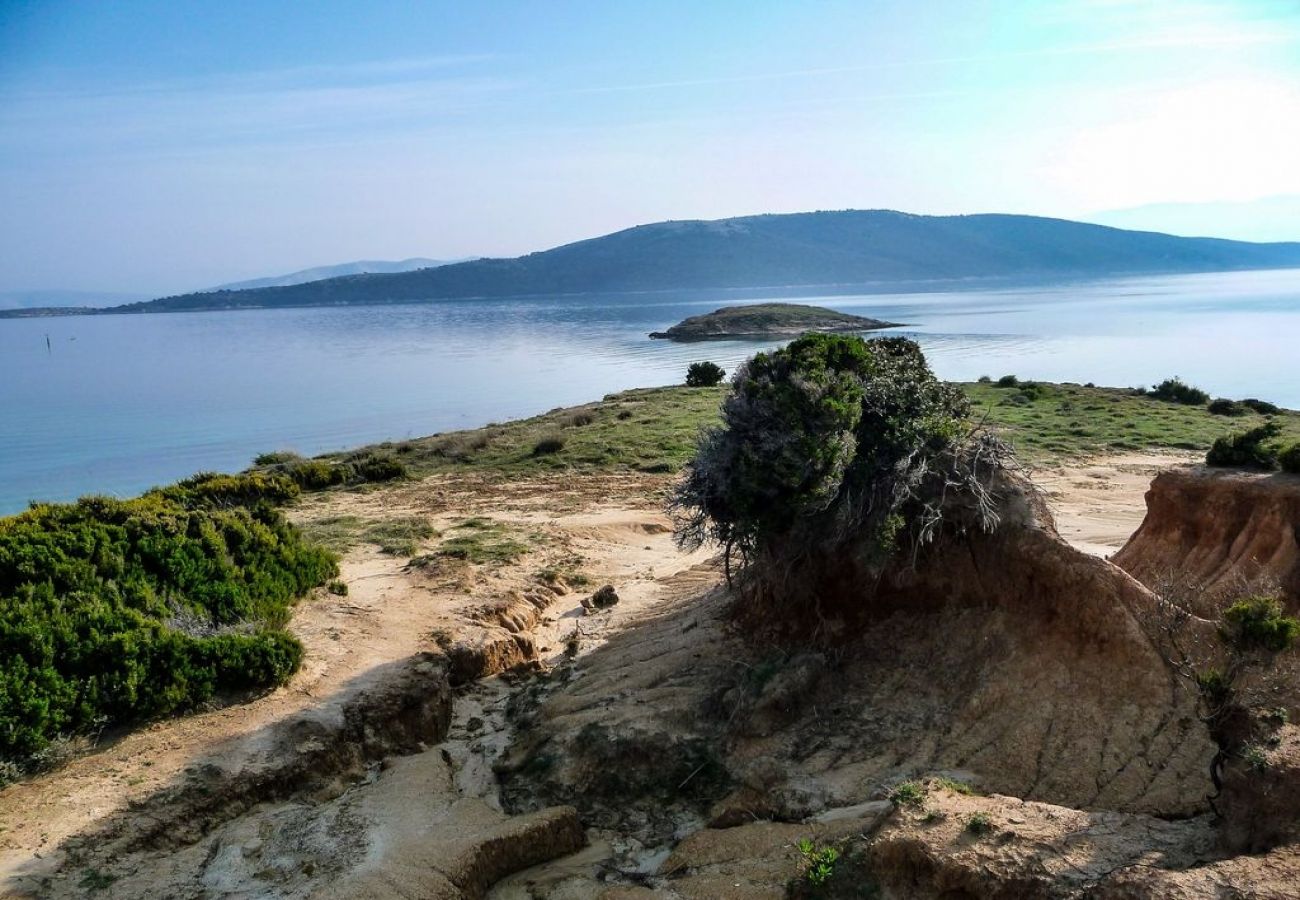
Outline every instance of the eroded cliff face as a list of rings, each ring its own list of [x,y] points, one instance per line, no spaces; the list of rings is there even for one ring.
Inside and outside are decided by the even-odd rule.
[[[663,869],[662,896],[766,896],[758,882],[798,868],[753,855],[754,836],[791,843],[801,829],[833,839],[841,832],[869,835],[891,821],[885,799],[898,783],[938,774],[972,783],[980,790],[1048,803],[1084,822],[1104,810],[1110,824],[1148,815],[1182,818],[1205,812],[1213,747],[1195,712],[1193,696],[1172,672],[1145,628],[1158,598],[1118,566],[1073,549],[1057,536],[1048,511],[1022,477],[1008,474],[996,487],[1002,503],[1003,525],[993,533],[949,533],[910,565],[875,581],[844,579],[848,593],[819,611],[831,640],[815,651],[761,644],[733,626],[732,597],[721,587],[706,594],[688,591],[577,663],[573,674],[521,713],[520,742],[502,764],[506,801],[519,811],[570,802],[616,846],[636,847],[613,866],[634,869],[654,847],[668,848],[691,832]],[[1118,850],[1070,888],[1074,890],[1144,856]],[[883,884],[894,851],[881,849],[873,863]],[[915,896],[930,896],[910,869],[898,877],[916,888]],[[745,889],[711,894],[741,875]],[[911,823],[919,839],[939,831]],[[935,870],[954,871],[966,863],[953,860]],[[960,844],[962,827],[942,830]],[[1048,885],[1055,879],[1046,871],[1034,877]],[[708,847],[698,862],[687,850]]]
[[[1226,595],[1254,588],[1282,590],[1293,610],[1300,604],[1300,477],[1282,474],[1256,474],[1196,467],[1175,468],[1157,475],[1146,495],[1148,512],[1141,527],[1113,559],[1115,563],[1149,586],[1175,585],[1197,596],[1196,612],[1210,616]]]

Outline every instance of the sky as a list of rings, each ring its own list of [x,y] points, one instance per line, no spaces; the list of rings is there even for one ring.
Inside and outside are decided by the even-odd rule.
[[[1300,1],[1282,0],[928,0],[517,2],[251,2],[0,0],[0,291],[59,289],[162,295],[346,260],[517,255],[651,221],[821,209],[890,208],[920,213],[1014,212],[1076,218],[1124,226],[1265,240],[1300,239]]]

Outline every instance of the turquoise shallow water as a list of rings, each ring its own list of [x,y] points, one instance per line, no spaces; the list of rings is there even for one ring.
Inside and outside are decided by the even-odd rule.
[[[739,298],[724,292],[437,302],[424,305],[0,320],[0,513],[16,511],[32,499],[67,499],[90,492],[126,495],[199,471],[241,469],[256,452],[289,447],[307,453],[485,424],[595,399],[615,390],[680,382],[688,362],[708,358],[729,369],[767,343],[733,342],[682,345],[649,340],[645,334]],[[1137,278],[1069,284],[999,285],[888,294],[858,292],[790,298],[908,324],[899,331],[919,339],[941,377],[966,380],[985,374],[1116,385],[1149,384],[1175,373],[1221,396],[1253,396],[1300,408],[1300,270]]]

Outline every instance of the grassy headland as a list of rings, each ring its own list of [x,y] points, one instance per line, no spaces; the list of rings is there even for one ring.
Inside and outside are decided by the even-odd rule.
[[[366,448],[363,452],[390,453],[414,476],[467,469],[518,475],[570,469],[589,470],[624,469],[645,472],[676,472],[691,458],[700,429],[718,422],[718,410],[726,385],[708,388],[669,387],[633,390],[610,395],[598,402],[516,421]],[[1037,465],[1102,453],[1160,449],[1205,452],[1217,437],[1259,425],[1266,418],[1254,411],[1234,418],[1210,413],[1206,407],[1171,403],[1125,389],[1024,381],[1009,387],[974,382],[962,386],[972,401],[975,417],[1011,443],[1026,462]],[[1283,409],[1275,418],[1284,426],[1279,442],[1284,445],[1300,440],[1300,413]],[[324,456],[333,462],[347,458],[348,452]]]

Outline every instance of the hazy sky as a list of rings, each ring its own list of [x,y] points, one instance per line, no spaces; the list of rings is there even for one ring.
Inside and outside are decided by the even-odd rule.
[[[351,259],[518,254],[648,221],[798,210],[883,207],[930,213],[1005,211],[1089,218],[1114,209],[1143,227],[1183,228],[1191,204],[1232,204],[1222,233],[1257,238],[1300,238],[1300,2],[1260,0],[852,0],[848,2],[611,2],[241,2],[0,0],[0,290],[64,288],[165,293]]]

